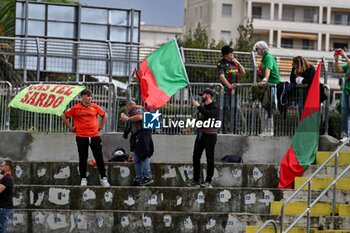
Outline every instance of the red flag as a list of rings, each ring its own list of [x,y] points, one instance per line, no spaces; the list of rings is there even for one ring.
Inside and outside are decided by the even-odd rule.
[[[140,74],[137,78],[139,83],[141,86],[141,99],[150,110],[154,110],[161,107],[166,104],[175,93],[188,85],[188,80],[185,68],[175,39],[172,39],[152,54],[140,64]]]
[[[320,118],[320,75],[322,64],[322,62],[320,62],[308,92],[306,100],[300,120],[299,124],[292,139],[292,144],[280,164],[280,178],[278,186],[280,188],[293,188],[294,180],[296,176],[301,176],[307,167],[315,161],[315,156],[318,149]]]

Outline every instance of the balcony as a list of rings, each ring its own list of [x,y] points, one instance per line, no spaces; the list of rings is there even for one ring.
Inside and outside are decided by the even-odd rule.
[[[253,22],[254,29],[261,30],[271,30],[269,29],[275,30],[288,31],[304,33],[306,31],[309,33],[316,33],[314,34],[323,33],[323,34],[327,33],[335,35],[343,35],[350,36],[350,31],[348,26],[346,25],[337,25],[319,24],[303,22],[290,22],[286,23],[285,21],[270,20],[264,19],[255,19]]]

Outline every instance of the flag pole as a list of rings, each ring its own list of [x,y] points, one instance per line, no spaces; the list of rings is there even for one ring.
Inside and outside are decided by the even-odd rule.
[[[189,81],[186,69],[184,64],[185,60],[185,57],[183,51],[183,47],[181,47],[181,54],[180,51],[176,38],[174,37],[173,39],[175,42],[179,56],[180,57],[183,68],[186,75],[186,77],[188,84],[190,99],[193,99],[193,95],[191,85]]]

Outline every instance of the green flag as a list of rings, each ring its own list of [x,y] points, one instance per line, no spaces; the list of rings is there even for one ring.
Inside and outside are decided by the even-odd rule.
[[[17,94],[13,100],[9,104],[10,107],[17,108],[24,110],[33,112],[42,113],[54,114],[60,116],[64,111],[66,107],[74,97],[86,88],[83,86],[66,85],[58,84],[35,84],[27,87]]]

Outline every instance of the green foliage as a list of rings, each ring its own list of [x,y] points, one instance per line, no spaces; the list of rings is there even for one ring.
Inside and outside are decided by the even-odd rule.
[[[8,37],[14,36],[15,32],[15,15],[16,1],[14,0],[0,0],[0,36],[10,36]],[[69,0],[45,0],[42,2],[53,3],[60,3],[74,5],[78,5],[79,3],[80,2]]]
[[[206,29],[204,28],[199,24],[198,24],[196,30],[195,28],[193,34],[191,28],[188,33],[183,36],[183,39],[178,36],[176,36],[177,41],[179,46],[181,47],[190,48],[211,49],[221,49],[222,46],[225,45],[225,42],[221,41],[220,40],[217,44],[216,41],[212,39],[210,43]]]
[[[249,52],[253,50],[253,47],[255,42],[253,38],[253,34],[254,30],[253,26],[252,21],[247,21],[246,25],[240,24],[238,28],[237,29],[239,33],[239,37],[236,41],[235,50],[238,51],[242,51]]]
[[[15,22],[15,7],[16,1],[14,0],[1,0],[0,3],[0,36],[14,36],[14,32],[15,26],[14,28]]]

